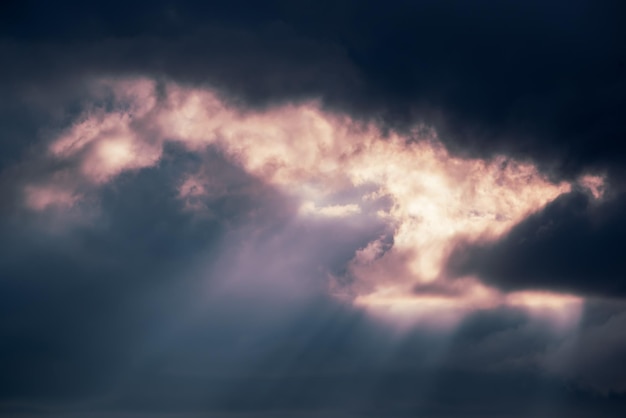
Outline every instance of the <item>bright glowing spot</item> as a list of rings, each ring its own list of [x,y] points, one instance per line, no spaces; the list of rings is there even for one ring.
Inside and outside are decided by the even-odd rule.
[[[556,326],[560,328],[566,329],[576,325],[581,316],[583,302],[582,298],[565,294],[559,294],[547,292],[529,291],[513,292],[506,296],[505,302],[509,305],[522,308],[534,316],[539,316],[550,321]]]
[[[500,304],[500,294],[496,291],[485,286],[475,280],[467,279],[455,285],[438,289],[434,292],[419,288],[400,290],[396,287],[384,288],[378,288],[373,293],[357,296],[354,304],[365,308],[373,314],[385,320],[398,321],[403,325],[420,325],[445,330],[453,328],[461,321],[466,314],[476,310],[492,308]]]
[[[357,204],[339,205],[332,205],[317,207],[314,202],[307,201],[300,208],[300,212],[305,215],[316,215],[326,217],[330,217],[337,218],[346,217],[358,214],[361,212],[361,208]]]

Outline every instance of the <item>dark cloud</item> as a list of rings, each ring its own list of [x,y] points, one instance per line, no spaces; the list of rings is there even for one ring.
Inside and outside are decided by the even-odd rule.
[[[626,203],[622,194],[602,203],[592,202],[586,193],[573,192],[558,198],[541,211],[522,222],[501,240],[491,243],[472,243],[459,245],[450,257],[449,268],[454,275],[476,274],[484,280],[505,289],[549,289],[585,295],[597,295],[622,298],[626,293],[625,263],[621,255],[626,229],[622,214]]]
[[[625,318],[622,301],[590,300],[587,304],[579,332],[576,336],[549,355],[547,360],[552,363],[551,367],[565,377],[586,388],[590,388],[607,396],[620,391],[626,386],[626,371],[620,363],[614,360],[622,356],[626,351],[626,340],[620,330],[624,325]]]
[[[453,341],[418,332],[395,342],[390,331],[378,327],[358,313],[319,298],[312,303],[291,311],[291,316],[280,324],[254,320],[259,313],[253,306],[236,320],[221,308],[221,318],[206,316],[188,325],[156,353],[144,354],[141,359],[125,366],[113,382],[100,388],[76,389],[61,397],[54,391],[2,401],[12,416],[33,416],[38,413],[47,416],[129,416],[145,414],[153,416],[195,416],[202,413],[218,416],[314,416],[321,411],[326,416],[346,417],[387,415],[400,417],[417,415],[439,417],[467,416],[469,412],[484,416],[614,416],[624,412],[624,396],[610,392],[600,396],[579,386],[537,373],[532,366],[533,356],[541,356],[549,346],[563,337],[550,336],[550,331],[514,312],[485,313],[469,319]],[[597,380],[597,370],[611,371],[610,367],[590,366],[591,376],[569,367],[584,364],[577,361],[564,364],[570,370],[604,386],[608,381]],[[578,358],[608,347],[596,338],[580,345]],[[584,338],[603,333],[610,320],[587,330]],[[101,376],[109,365],[99,363],[92,372]],[[559,359],[569,352],[566,346],[552,355]],[[85,385],[85,378],[73,375],[73,380]],[[605,361],[604,357],[592,355],[590,359]]]

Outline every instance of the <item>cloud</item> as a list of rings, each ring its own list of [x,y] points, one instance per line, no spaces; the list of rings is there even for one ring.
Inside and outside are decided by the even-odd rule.
[[[620,215],[624,206],[624,199],[621,194],[600,204],[594,204],[594,198],[585,193],[573,191],[558,198],[544,209],[520,223],[507,235],[491,243],[467,243],[460,245],[450,257],[450,270],[456,275],[477,274],[488,282],[506,289],[542,288],[610,297],[621,297],[624,293],[622,274],[624,266],[619,255],[620,244],[624,231],[624,225]]]
[[[513,416],[624,416],[624,372],[617,364],[623,356],[622,256],[624,197],[624,43],[623,4],[612,0],[563,2],[405,1],[219,2],[67,2],[29,7],[11,4],[0,13],[0,68],[0,302],[0,370],[0,410],[12,416],[207,416]]]
[[[290,196],[303,216],[338,218],[363,224],[368,218],[387,225],[387,232],[360,249],[353,247],[354,255],[339,278],[329,270],[332,292],[352,298],[356,304],[376,311],[400,313],[416,320],[451,325],[473,310],[493,308],[502,304],[522,305],[531,310],[546,306],[556,307],[570,300],[571,296],[524,294],[512,298],[480,283],[481,275],[450,283],[444,268],[448,254],[460,240],[494,242],[521,221],[573,187],[572,182],[553,183],[532,165],[501,156],[488,160],[453,157],[440,143],[435,132],[418,125],[409,136],[393,131],[384,133],[374,124],[364,124],[347,116],[325,112],[314,102],[271,107],[261,111],[240,109],[226,103],[214,91],[139,78],[96,80],[92,90],[97,93],[88,111],[49,144],[47,157],[63,168],[25,187],[26,205],[35,210],[74,205],[81,195],[97,189],[123,174],[158,165],[167,144],[177,144],[190,153],[200,153],[211,148],[250,175]],[[206,168],[185,175],[177,187],[179,196],[187,210],[211,217],[211,205],[206,200],[235,194],[231,180],[218,170]],[[602,178],[587,176],[579,180],[598,197]],[[575,312],[568,308],[571,317],[576,318]],[[249,188],[244,194],[255,194]]]
[[[624,63],[622,4],[614,1],[564,3],[508,2],[498,5],[482,0],[469,5],[459,0],[412,2],[351,1],[307,3],[306,12],[282,2],[270,2],[261,7],[242,1],[234,4],[218,1],[206,6],[194,1],[155,4],[147,14],[143,1],[127,7],[123,20],[110,4],[99,2],[90,9],[70,0],[74,20],[93,24],[55,25],[26,10],[15,20],[19,25],[5,24],[3,53],[14,65],[3,69],[5,79],[20,84],[50,85],[44,80],[74,79],[83,75],[138,74],[163,76],[198,85],[209,84],[251,107],[319,97],[325,106],[345,112],[358,119],[376,119],[394,128],[411,127],[418,120],[436,128],[442,141],[458,154],[486,157],[504,153],[519,159],[531,158],[557,176],[577,177],[583,171],[608,168],[619,176],[623,150],[615,139],[622,137]],[[61,23],[66,16],[41,4],[42,15],[56,16]]]
[[[566,378],[584,387],[590,388],[606,395],[623,392],[626,386],[624,371],[616,359],[622,355],[626,346],[626,341],[618,330],[622,327],[625,319],[623,307],[619,302],[612,301],[606,302],[596,300],[589,303],[586,316],[591,317],[595,311],[604,311],[610,313],[604,318],[591,322],[582,328],[580,332],[569,337],[553,350],[546,353],[543,357],[543,366],[555,374]]]

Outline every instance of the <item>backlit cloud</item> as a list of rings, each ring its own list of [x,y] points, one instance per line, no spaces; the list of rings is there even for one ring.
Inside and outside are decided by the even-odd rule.
[[[530,292],[506,294],[481,282],[479,277],[447,278],[444,264],[458,241],[489,242],[500,238],[520,222],[574,187],[570,182],[553,183],[532,164],[500,156],[486,160],[451,156],[433,131],[419,125],[411,133],[383,132],[373,123],[358,122],[345,115],[324,112],[316,102],[283,105],[255,111],[233,107],[209,89],[186,87],[171,82],[161,84],[146,78],[96,81],[93,102],[74,124],[49,144],[49,158],[64,163],[52,181],[45,178],[24,187],[25,205],[35,210],[75,204],[83,191],[99,187],[124,173],[158,165],[167,142],[180,144],[192,153],[214,148],[246,172],[299,201],[299,216],[337,218],[345,221],[371,215],[388,225],[388,233],[353,251],[354,256],[341,275],[330,273],[329,291],[375,313],[440,326],[450,326],[472,311],[507,305],[559,318],[560,323],[575,323],[583,300],[575,296]],[[181,179],[177,192],[186,209],[200,212],[208,209],[200,203],[203,197],[228,193],[228,181],[214,178],[220,173],[199,171]],[[584,175],[578,183],[598,199],[602,196],[603,178]]]

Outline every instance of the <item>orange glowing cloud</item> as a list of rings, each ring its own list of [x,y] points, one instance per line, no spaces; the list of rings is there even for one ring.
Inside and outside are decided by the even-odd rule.
[[[349,297],[352,302],[374,312],[448,324],[452,324],[468,312],[503,305],[545,312],[562,311],[574,319],[581,300],[570,296],[526,294],[506,295],[483,284],[475,276],[452,280],[444,276],[444,264],[450,250],[459,240],[488,241],[501,237],[522,220],[573,187],[569,182],[553,183],[532,165],[501,156],[490,160],[460,158],[450,155],[437,138],[436,133],[420,127],[407,136],[395,133],[384,135],[375,124],[359,123],[346,116],[326,113],[314,102],[276,107],[259,111],[242,110],[228,105],[209,89],[183,87],[170,82],[157,96],[155,82],[145,79],[100,82],[99,86],[112,90],[118,110],[93,110],[49,145],[51,156],[56,159],[78,159],[76,174],[95,186],[109,181],[122,172],[155,165],[161,157],[163,144],[167,141],[176,141],[192,151],[214,146],[249,173],[282,190],[301,202],[299,216],[346,218],[361,216],[372,207],[366,203],[384,198],[391,202],[390,206],[373,214],[388,224],[393,237],[381,237],[358,250],[347,267],[350,285],[340,285],[331,278],[331,291]],[[29,186],[27,204],[37,210],[56,201],[71,203],[76,197],[70,186],[56,189],[34,184]],[[178,192],[189,210],[202,210],[202,205],[192,204],[193,199],[211,192],[202,176],[194,175],[181,182]],[[578,182],[599,199],[604,183],[602,177],[586,176]],[[355,198],[349,202],[335,202],[332,197],[347,191]]]

